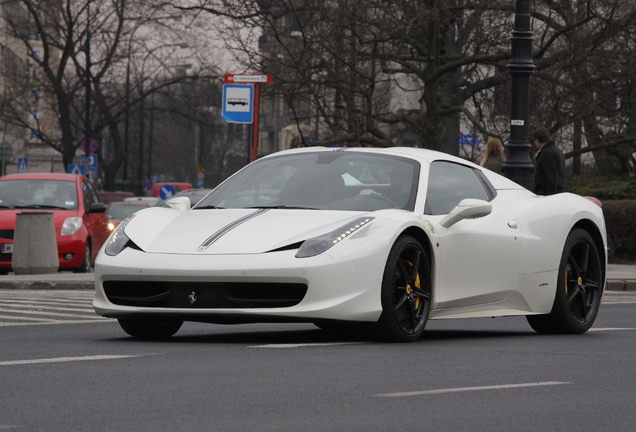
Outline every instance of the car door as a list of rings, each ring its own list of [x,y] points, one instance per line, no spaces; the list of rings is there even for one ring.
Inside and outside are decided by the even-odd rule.
[[[505,196],[498,196],[496,191],[481,172],[473,167],[446,161],[435,161],[430,166],[425,213],[425,218],[434,225],[437,241],[435,275],[436,280],[438,307],[459,307],[496,302],[505,299],[514,289],[523,252],[523,241],[508,224],[512,218],[507,209]],[[477,199],[490,202],[492,206],[491,214],[473,219],[464,219],[444,229],[439,222],[461,201],[468,198]]]
[[[82,191],[85,215],[84,218],[87,228],[92,239],[92,257],[94,258],[109,234],[107,216],[106,212],[90,213],[91,204],[100,202],[96,191],[88,179],[82,179]]]

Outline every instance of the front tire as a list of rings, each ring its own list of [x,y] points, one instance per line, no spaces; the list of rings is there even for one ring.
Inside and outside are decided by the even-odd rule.
[[[129,335],[137,338],[150,340],[165,339],[173,336],[181,327],[184,321],[170,318],[120,318],[118,321],[122,329]]]
[[[526,316],[530,326],[537,332],[547,334],[583,334],[594,324],[600,306],[604,285],[603,270],[601,262],[601,256],[594,241],[589,233],[582,229],[577,228],[570,233],[565,244],[559,268],[556,293],[552,311],[546,315],[540,315]]]
[[[429,315],[431,300],[431,276],[429,260],[421,244],[414,238],[410,236],[403,236],[398,239],[391,249],[384,271],[381,292],[381,298],[383,311],[379,320],[376,324],[376,333],[381,340],[393,342],[409,342],[417,340],[424,330]]]
[[[90,273],[91,263],[91,247],[90,243],[87,238],[87,241],[84,250],[84,254],[81,266],[80,267],[73,270],[74,273]]]

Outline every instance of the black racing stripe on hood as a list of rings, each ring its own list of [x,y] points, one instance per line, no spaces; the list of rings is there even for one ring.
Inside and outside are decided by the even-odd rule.
[[[219,230],[207,239],[201,244],[197,250],[200,252],[206,250],[210,246],[216,241],[224,235],[241,224],[262,214],[266,212],[271,209],[265,208],[263,209],[259,209],[256,211],[234,221]]]

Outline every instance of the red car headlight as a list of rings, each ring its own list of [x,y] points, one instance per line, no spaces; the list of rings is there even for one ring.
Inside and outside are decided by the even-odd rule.
[[[81,217],[69,217],[64,221],[60,231],[60,235],[63,236],[68,235],[72,235],[76,233],[81,229],[83,221]]]

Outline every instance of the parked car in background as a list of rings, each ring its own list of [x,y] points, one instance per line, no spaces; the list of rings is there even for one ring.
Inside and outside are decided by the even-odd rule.
[[[170,198],[170,194],[174,194],[180,192],[184,190],[192,189],[192,184],[188,183],[172,182],[163,182],[161,183],[157,183],[153,185],[151,196],[154,197],[158,197],[161,199],[165,199]]]
[[[165,200],[161,201],[158,205],[164,207],[169,207],[165,202],[176,197],[185,197],[189,198],[191,206],[193,206],[197,203],[209,193],[213,189],[207,189],[203,188],[201,189],[190,189],[182,191]]]
[[[76,272],[88,272],[99,250],[110,232],[107,227],[106,204],[100,203],[96,190],[86,177],[71,174],[49,173],[25,173],[6,175],[0,178],[0,274],[6,274],[11,271],[14,233],[17,214],[30,211],[47,211],[53,213],[56,235],[60,270],[72,270]]]
[[[111,203],[108,207],[107,213],[108,221],[108,229],[111,231],[130,215],[140,210],[150,207],[148,203],[144,201],[120,201]]]
[[[109,204],[113,202],[119,202],[124,200],[125,198],[134,196],[134,194],[130,192],[118,191],[112,192],[102,191],[98,191],[97,193],[101,203]]]
[[[152,207],[158,205],[161,200],[162,199],[156,198],[158,197],[139,196],[135,196],[133,197],[129,197],[124,199],[124,202],[138,202],[136,203],[142,202],[146,203],[149,207]]]

